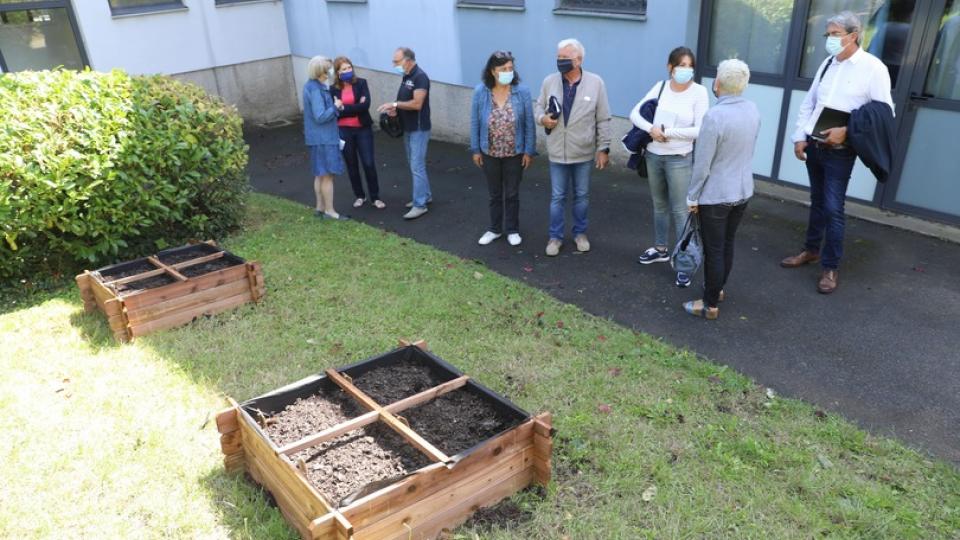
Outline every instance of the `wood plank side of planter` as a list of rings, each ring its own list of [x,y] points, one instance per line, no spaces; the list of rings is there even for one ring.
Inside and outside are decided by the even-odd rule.
[[[552,450],[553,446],[552,435],[552,416],[548,411],[535,417],[533,438],[534,450],[534,464],[535,482],[542,486],[546,487],[550,482],[552,474]]]
[[[533,449],[529,446],[521,451],[494,462],[487,467],[470,476],[458,475],[457,482],[429,496],[410,504],[401,510],[365,528],[356,526],[355,540],[383,540],[395,538],[428,538],[429,533],[444,528],[453,528],[464,521],[479,508],[491,505],[529,484],[533,478]]]
[[[97,309],[97,303],[92,288],[92,282],[95,279],[90,275],[89,271],[85,271],[84,273],[77,275],[75,279],[77,283],[84,306],[84,311],[87,313],[91,313]]]
[[[490,467],[511,456],[533,448],[533,427],[535,420],[531,419],[506,433],[488,441],[469,455],[452,465],[437,464],[429,466],[385,489],[367,496],[340,510],[349,521],[359,530],[384,519],[388,516],[400,511],[419,500],[430,496],[455,484],[464,478]]]
[[[214,302],[195,306],[175,312],[164,317],[136,325],[131,325],[130,332],[133,337],[137,337],[161,330],[177,327],[190,322],[197,317],[205,315],[212,315],[239,306],[252,300],[249,289],[239,294],[218,300]]]
[[[330,513],[334,510],[297,470],[294,465],[276,454],[271,446],[252,426],[253,420],[241,410],[238,415],[241,437],[243,442],[247,469],[253,479],[270,491],[287,520],[296,528],[303,538],[314,538],[310,526],[317,519]]]
[[[218,286],[241,279],[246,279],[246,266],[241,264],[209,273],[180,282],[128,295],[121,295],[125,306],[128,311],[133,311],[141,309],[146,306],[162,302]]]
[[[218,413],[216,417],[216,423],[218,431],[221,435],[220,441],[221,445],[221,450],[224,455],[224,465],[227,472],[230,473],[240,470],[244,467],[245,456],[244,455],[242,434],[239,428],[238,411],[238,407],[235,405]]]
[[[200,305],[208,304],[218,299],[231,297],[250,290],[249,282],[245,279],[238,279],[221,285],[147,306],[137,309],[127,308],[127,318],[133,326],[169,316],[179,311],[185,311]]]

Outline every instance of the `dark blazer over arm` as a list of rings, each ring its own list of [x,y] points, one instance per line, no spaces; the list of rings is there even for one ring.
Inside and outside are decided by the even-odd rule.
[[[358,117],[362,126],[367,127],[372,126],[372,119],[369,113],[369,109],[371,104],[371,98],[368,85],[366,79],[358,78],[353,81],[353,89],[356,103],[350,105],[344,104],[344,108],[339,115],[340,118],[349,117]],[[332,85],[331,93],[334,97],[342,99],[342,90]],[[361,104],[361,98],[365,98]]]

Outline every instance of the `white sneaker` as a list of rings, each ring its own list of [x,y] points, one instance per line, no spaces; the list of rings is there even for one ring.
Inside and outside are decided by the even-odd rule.
[[[403,218],[409,220],[415,219],[420,217],[428,212],[428,209],[425,207],[412,207],[407,213],[403,215]]]
[[[508,242],[511,246],[515,246],[519,245],[522,241],[521,236],[517,233],[510,233],[507,238]]]
[[[481,245],[488,245],[493,241],[501,237],[501,234],[492,232],[487,230],[481,237],[478,242]]]

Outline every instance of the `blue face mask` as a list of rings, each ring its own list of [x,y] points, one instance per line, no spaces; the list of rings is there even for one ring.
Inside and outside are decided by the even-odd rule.
[[[511,72],[500,72],[497,74],[498,82],[502,85],[507,85],[511,84],[514,78],[514,72],[510,71]]]
[[[674,81],[681,85],[689,82],[692,80],[694,73],[694,69],[689,67],[674,67],[673,77]]]
[[[842,38],[838,36],[828,36],[826,40],[825,47],[829,55],[835,56],[841,52],[845,48],[842,44]]]
[[[339,77],[340,81],[344,82],[348,82],[352,81],[354,75],[352,71],[347,71],[349,72],[344,72],[339,75]]]
[[[393,68],[396,73],[401,75],[405,75],[405,71],[402,65],[403,64],[399,65],[395,65]]]

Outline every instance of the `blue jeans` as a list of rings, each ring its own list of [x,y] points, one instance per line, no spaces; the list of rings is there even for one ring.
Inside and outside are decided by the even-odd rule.
[[[427,148],[430,138],[430,131],[421,131],[404,132],[405,149],[413,180],[413,195],[412,199],[413,207],[420,208],[425,208],[432,195],[426,169],[426,158]]]
[[[346,142],[342,152],[355,198],[366,198],[360,173],[360,164],[362,164],[369,189],[370,201],[379,200],[379,187],[377,171],[374,156],[374,142],[372,129],[368,126],[359,128],[351,127],[339,127],[340,138]]]
[[[806,165],[809,174],[811,205],[805,244],[805,250],[821,254],[821,265],[824,269],[837,270],[843,253],[843,244],[845,224],[845,212],[844,207],[846,191],[856,159],[856,154],[851,148],[835,149],[819,148],[811,142],[806,149],[807,156]]]
[[[648,182],[654,207],[654,228],[655,236],[654,245],[660,247],[665,246],[669,248],[673,245],[668,243],[668,231],[672,214],[676,241],[680,236],[688,215],[688,208],[686,201],[689,185],[692,175],[692,152],[685,155],[659,155],[647,152],[646,157]]]
[[[574,221],[572,232],[574,237],[580,234],[585,234],[588,226],[589,186],[591,172],[594,161],[566,164],[550,162],[551,192],[549,235],[550,239],[562,240],[564,231],[565,205],[568,193],[572,191],[574,200],[572,212]]]

